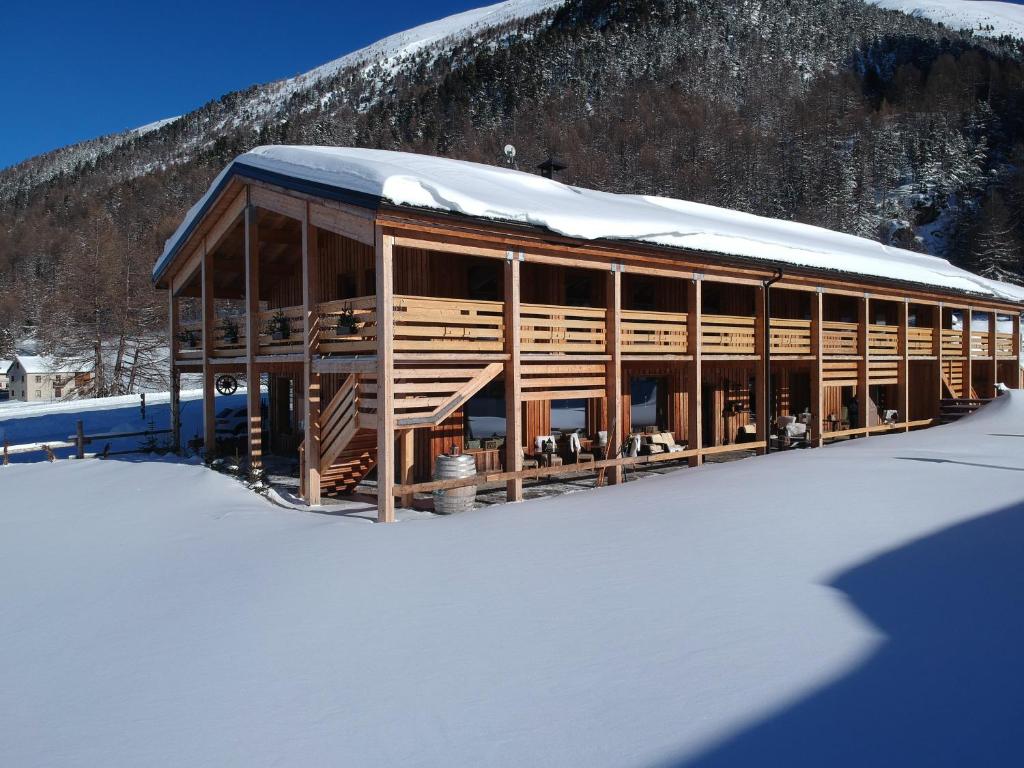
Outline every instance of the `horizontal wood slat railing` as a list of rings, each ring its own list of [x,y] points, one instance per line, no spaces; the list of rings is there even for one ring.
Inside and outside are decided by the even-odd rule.
[[[703,315],[701,319],[701,353],[711,356],[718,355],[752,355],[756,353],[755,330],[755,318],[751,317],[718,315]]]
[[[521,352],[531,354],[541,353],[560,354],[603,354],[606,350],[606,310],[600,308],[534,304],[522,303],[520,309]]]
[[[503,306],[502,302],[445,299],[403,296],[394,296],[394,348],[396,352],[502,352],[504,348],[504,329]]]
[[[900,354],[899,327],[876,324],[870,324],[868,331],[868,355],[873,356],[891,356]]]
[[[1013,347],[1013,333],[997,332],[996,337],[996,355],[999,357],[1007,357],[1011,358],[1018,357]]]
[[[247,329],[246,316],[243,314],[220,318],[213,328],[212,355],[217,358],[242,357],[247,354]]]
[[[357,417],[358,380],[356,374],[350,374],[343,382],[338,391],[321,413],[320,423],[321,469],[329,468],[351,440],[358,428]]]
[[[319,305],[318,344],[318,353],[324,355],[337,354],[356,355],[376,352],[376,298],[372,296],[324,302]]]
[[[260,311],[257,317],[257,327],[259,334],[257,342],[257,355],[302,354],[305,348],[304,341],[304,308],[300,306],[277,308]]]
[[[971,331],[970,337],[971,341],[971,354],[975,357],[987,357],[991,355],[990,344],[990,339],[988,331]]]
[[[822,352],[824,356],[857,356],[859,352],[859,329],[858,323],[831,321],[823,321],[822,326]]]
[[[808,355],[812,354],[811,333],[811,320],[772,318],[770,322],[770,347],[773,355]]]
[[[202,359],[203,353],[203,324],[201,320],[196,322],[181,323],[179,327],[179,337],[173,340],[175,347],[175,355],[177,359]]]
[[[942,329],[942,352],[943,356],[961,356],[965,355],[964,342],[964,336],[963,331],[947,329]]]
[[[621,343],[622,353],[627,355],[666,354],[685,355],[688,351],[687,313],[678,313],[632,310],[621,310]]]
[[[935,329],[927,327],[908,327],[908,336],[907,343],[908,353],[910,356],[925,357],[932,356],[936,353],[934,349]]]
[[[617,466],[625,467],[685,459],[699,455],[707,455],[749,451],[765,448],[767,444],[763,441],[696,449],[692,449],[670,453],[631,457],[622,457],[578,464],[566,464],[558,466],[525,469],[519,472],[485,472],[459,479],[433,481],[407,485],[396,485],[394,489],[395,496],[483,485],[502,482],[518,478],[527,479],[544,477],[561,474],[590,473]]]

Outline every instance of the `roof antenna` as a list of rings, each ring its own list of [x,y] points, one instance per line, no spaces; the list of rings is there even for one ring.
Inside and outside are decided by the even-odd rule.
[[[565,170],[568,166],[560,160],[555,155],[549,155],[547,159],[537,167],[541,172],[542,176],[548,179],[552,179],[555,172]]]
[[[516,168],[516,157],[517,151],[514,145],[510,144],[506,144],[504,148],[504,154],[509,167]]]

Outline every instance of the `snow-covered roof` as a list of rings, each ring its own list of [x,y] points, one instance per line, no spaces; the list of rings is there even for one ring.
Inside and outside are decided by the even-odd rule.
[[[49,356],[32,355],[17,355],[14,361],[19,363],[25,372],[30,374],[75,373],[83,372],[67,363],[63,363]]]
[[[154,267],[154,279],[159,277],[204,210],[231,174],[267,174],[409,206],[497,221],[538,226],[573,239],[633,241],[871,277],[1024,302],[1024,287],[988,280],[954,266],[946,260],[880,244],[870,240],[804,224],[779,220],[671,198],[617,194],[566,185],[534,174],[458,160],[382,150],[310,146],[261,146],[236,158],[219,175],[203,198],[189,211]]]
[[[4,375],[7,374],[8,370],[14,361],[12,360],[0,359],[0,375]]]

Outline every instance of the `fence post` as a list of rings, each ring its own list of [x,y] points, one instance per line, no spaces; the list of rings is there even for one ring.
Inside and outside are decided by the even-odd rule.
[[[9,441],[5,438],[3,442],[3,465],[6,466],[9,464]]]
[[[144,421],[146,417],[146,393],[140,393],[141,413],[141,417]]]
[[[85,443],[84,424],[82,420],[77,420],[76,425],[76,458],[80,460],[85,458]]]

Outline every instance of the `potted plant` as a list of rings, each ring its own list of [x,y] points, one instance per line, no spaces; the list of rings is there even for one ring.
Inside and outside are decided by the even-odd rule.
[[[190,348],[197,348],[199,341],[199,334],[193,329],[184,329],[178,333],[178,340],[181,344]]]
[[[233,318],[227,317],[222,320],[221,329],[224,343],[230,345],[238,344],[239,339],[239,333],[238,326]]]
[[[336,336],[344,336],[353,335],[356,331],[357,327],[353,310],[350,306],[346,306],[340,312],[337,317],[335,332]]]
[[[269,322],[266,329],[266,333],[271,336],[273,340],[285,340],[289,338],[291,334],[290,324],[289,320],[282,310],[277,310]]]

